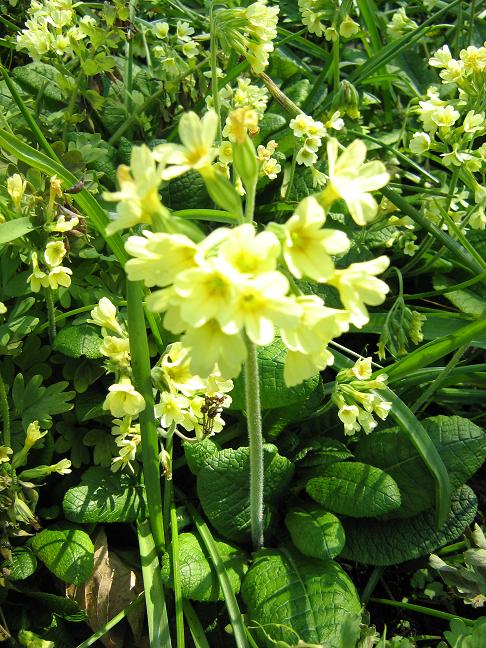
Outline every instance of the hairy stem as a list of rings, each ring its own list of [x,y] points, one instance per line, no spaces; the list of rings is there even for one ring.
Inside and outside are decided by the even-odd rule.
[[[245,365],[245,390],[247,425],[249,441],[250,463],[250,509],[252,542],[255,550],[261,549],[264,541],[263,524],[263,505],[264,481],[263,448],[262,427],[260,397],[259,374],[257,347],[245,336],[247,351],[247,359]]]
[[[218,45],[216,31],[216,26],[214,18],[214,11],[213,4],[211,4],[210,11],[210,53],[211,75],[211,87],[212,91],[213,107],[218,117],[217,142],[219,144],[222,138],[221,133],[221,120],[217,70],[217,51]]]

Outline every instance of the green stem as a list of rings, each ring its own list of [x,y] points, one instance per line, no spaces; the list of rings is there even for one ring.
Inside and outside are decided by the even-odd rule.
[[[6,388],[1,371],[0,372],[0,409],[3,422],[3,442],[5,446],[10,447],[11,439],[11,433],[10,416],[9,407]]]
[[[246,191],[245,210],[245,220],[248,224],[253,222],[255,204],[256,192],[256,186],[257,178],[255,178],[253,183],[245,187]]]
[[[56,321],[55,310],[51,288],[47,287],[45,290],[45,296],[48,318],[48,330],[49,340],[51,345],[53,344],[56,336],[57,331],[56,326]]]
[[[339,36],[334,42],[332,48],[332,60],[333,88],[335,93],[339,92],[340,78],[340,49]]]
[[[88,648],[97,642],[102,637],[127,616],[127,615],[131,610],[139,605],[144,599],[144,593],[142,592],[127,606],[107,622],[87,639],[77,646],[77,648]]]
[[[370,602],[391,606],[406,610],[412,611],[447,620],[462,620],[466,625],[470,626],[474,625],[474,621],[460,616],[444,612],[423,606],[419,605],[379,598],[370,598]]]
[[[247,359],[245,365],[245,387],[246,411],[250,459],[250,510],[252,542],[255,550],[261,549],[264,542],[263,517],[264,474],[263,451],[262,423],[261,416],[259,374],[257,347],[245,334],[245,340],[247,351]]]
[[[218,134],[216,144],[220,144],[222,139],[221,124],[221,116],[218,85],[217,66],[218,43],[217,40],[216,27],[214,17],[214,7],[212,2],[211,4],[209,13],[210,21],[210,55],[211,77],[211,87],[212,91],[213,107],[218,117],[218,127],[217,132]]]
[[[294,145],[294,149],[291,164],[289,179],[285,192],[285,200],[289,200],[291,193],[295,174],[296,164],[296,159],[298,151],[298,147],[296,143]]]
[[[159,449],[158,439],[154,415],[154,400],[152,388],[150,360],[143,304],[143,288],[141,282],[127,282],[128,324],[133,375],[135,387],[141,393],[145,400],[146,406],[139,416],[141,430],[143,471],[150,524],[156,547],[160,555],[163,551],[165,546],[165,538],[162,511],[162,504],[160,482]]]
[[[361,601],[364,605],[368,602],[371,596],[383,574],[385,567],[379,566],[374,568],[370,576],[361,596]]]

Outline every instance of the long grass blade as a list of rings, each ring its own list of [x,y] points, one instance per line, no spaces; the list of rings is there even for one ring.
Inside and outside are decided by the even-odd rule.
[[[150,643],[150,648],[172,648],[162,579],[158,555],[148,520],[138,524],[137,528],[145,595]]]
[[[196,648],[211,648],[207,640],[204,630],[198,617],[191,603],[187,600],[183,600],[183,611],[194,643]]]
[[[88,648],[94,644],[127,616],[129,612],[140,604],[144,599],[144,592],[143,592],[127,606],[107,622],[83,642],[76,647],[79,648]]]

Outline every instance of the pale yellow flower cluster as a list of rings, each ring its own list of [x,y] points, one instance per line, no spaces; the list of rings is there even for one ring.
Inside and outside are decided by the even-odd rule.
[[[221,415],[222,410],[230,405],[232,400],[228,393],[233,389],[233,382],[229,380],[224,380],[218,370],[214,371],[205,379],[191,372],[189,351],[179,342],[170,344],[157,366],[153,371],[155,382],[160,391],[160,401],[155,407],[156,418],[160,419],[161,427],[168,431],[172,426],[176,433],[186,440],[200,440],[219,432],[223,429],[225,423]],[[188,438],[179,428],[187,432],[193,432],[194,436]]]
[[[372,374],[371,357],[359,359],[351,369],[340,371],[336,377],[336,387],[331,399],[339,407],[338,416],[344,426],[345,435],[352,435],[363,429],[366,435],[376,428],[377,423],[373,416],[374,413],[382,420],[386,419],[393,403],[385,400],[373,391],[385,388],[388,376],[383,373],[378,375],[376,379],[371,379]]]
[[[47,243],[43,256],[43,260],[45,265],[46,271],[40,267],[37,252],[31,253],[31,259],[33,270],[27,279],[33,292],[39,292],[41,287],[48,288],[55,290],[60,286],[67,287],[71,286],[71,280],[72,270],[61,265],[63,259],[67,252],[64,244],[62,240],[52,240]]]
[[[270,54],[274,48],[273,41],[276,37],[279,7],[268,5],[266,0],[259,0],[246,7],[240,7],[220,10],[216,13],[216,17],[218,34],[224,45],[235,49],[247,59],[255,73],[262,73],[268,64]]]
[[[325,137],[327,132],[322,122],[314,120],[311,116],[301,113],[291,120],[289,125],[293,132],[295,137],[303,140],[303,144],[297,153],[296,160],[297,164],[303,164],[306,166],[312,166],[318,161],[317,152],[322,144],[322,137]]]
[[[336,41],[340,35],[345,38],[350,38],[356,35],[360,31],[360,26],[349,15],[345,15],[343,19],[339,22],[339,29],[337,26],[339,19],[339,14],[340,4],[330,0],[298,0],[298,5],[302,18],[302,22],[308,29],[309,33],[314,34],[319,37],[324,35],[327,41]],[[330,23],[326,28],[326,23]]]
[[[366,304],[378,305],[384,300],[389,287],[375,276],[388,267],[388,259],[384,256],[369,262],[352,264],[348,269],[336,270],[332,257],[348,251],[350,243],[344,232],[323,227],[326,220],[325,212],[314,197],[308,197],[299,204],[290,219],[283,225],[273,223],[263,232],[257,232],[252,224],[243,224],[233,229],[218,228],[197,245],[185,236],[145,231],[142,236],[132,236],[127,240],[126,249],[132,257],[124,267],[130,281],[144,281],[147,286],[161,287],[147,298],[147,305],[151,310],[165,313],[163,326],[176,334],[182,334],[182,346],[188,350],[191,372],[200,376],[210,376],[216,365],[225,379],[237,376],[246,357],[245,334],[255,345],[264,346],[270,344],[278,332],[288,349],[285,367],[285,379],[288,385],[297,384],[332,362],[332,355],[326,350],[330,340],[348,329],[350,323],[360,327],[369,320]],[[296,278],[306,277],[335,286],[339,292],[345,310],[328,309],[319,297],[298,295],[293,290],[285,269]]]

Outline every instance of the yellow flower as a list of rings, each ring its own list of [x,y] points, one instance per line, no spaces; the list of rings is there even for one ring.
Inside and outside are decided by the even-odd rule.
[[[210,166],[219,151],[214,146],[218,122],[218,118],[214,110],[209,110],[201,120],[195,112],[187,112],[181,117],[179,125],[179,135],[182,145],[170,144],[162,144],[154,149],[155,156],[162,155],[170,166],[166,167],[162,173],[162,179],[169,180],[176,177],[192,169],[198,170]]]
[[[159,193],[159,188],[161,181],[162,169],[165,165],[165,157],[157,166],[155,156],[146,145],[132,147],[130,166],[122,165],[118,167],[117,176],[120,190],[116,192],[106,192],[102,195],[105,200],[119,202],[117,209],[117,214],[113,221],[107,226],[106,232],[109,237],[120,230],[142,223],[151,223],[154,215],[159,214],[163,215],[167,212],[160,202]]]
[[[370,380],[372,373],[372,360],[370,356],[365,358],[360,358],[351,369],[351,374],[359,380]]]
[[[100,352],[114,362],[122,367],[128,367],[130,360],[129,340],[127,338],[123,338],[112,336],[105,336],[100,347]]]
[[[289,350],[296,352],[307,354],[317,353],[329,344],[332,339],[347,331],[349,327],[349,316],[346,311],[329,308],[325,306],[323,300],[315,295],[301,295],[296,298],[296,302],[301,310],[298,326],[290,329],[283,327],[281,333],[282,339]]]
[[[55,266],[49,273],[48,277],[49,287],[54,290],[59,288],[60,286],[68,288],[71,284],[71,280],[72,270],[66,267],[60,266]]]
[[[44,254],[44,258],[46,262],[49,266],[54,267],[61,265],[62,260],[66,254],[66,249],[62,240],[57,241],[49,241],[46,246]]]
[[[289,350],[286,357],[284,367],[284,379],[287,386],[290,387],[294,386],[313,376],[318,372],[322,370],[327,366],[332,364],[334,360],[333,356],[325,347],[316,352],[308,354]]]
[[[349,249],[350,243],[345,233],[338,230],[322,228],[326,219],[325,212],[314,197],[310,196],[300,202],[294,214],[284,226],[285,230],[285,239],[283,243],[283,252],[284,258],[292,274],[298,278],[307,276],[317,281],[326,281],[334,271],[334,265],[330,255],[340,254],[345,252]]]
[[[119,335],[124,336],[125,334],[122,328],[116,318],[117,311],[116,307],[109,298],[104,297],[99,300],[98,305],[90,312],[91,319],[86,320],[90,323],[93,323],[105,329],[114,331]]]
[[[338,197],[344,200],[354,221],[359,225],[365,225],[376,217],[378,205],[369,192],[383,187],[389,180],[389,176],[383,163],[376,161],[365,163],[367,149],[363,141],[357,139],[352,142],[338,158],[338,141],[334,138],[330,138],[327,143],[329,184],[322,195],[322,199],[325,207],[330,206]]]
[[[236,377],[240,373],[242,364],[246,357],[246,348],[241,334],[227,335],[222,331],[218,322],[212,318],[201,327],[189,329],[182,339],[182,344],[191,351],[191,367],[194,373],[201,376],[207,376],[213,372],[216,363],[223,377],[227,379]]]
[[[161,402],[155,406],[155,416],[161,420],[161,427],[168,429],[172,424],[181,425],[186,429],[193,429],[194,425],[190,421],[188,409],[190,403],[188,397],[181,395],[176,395],[166,391],[161,394]]]
[[[41,270],[38,264],[38,260],[37,253],[33,252],[31,256],[33,270],[27,279],[33,292],[39,292],[41,287],[49,287],[49,277],[45,272]]]
[[[227,237],[219,249],[219,254],[240,273],[254,275],[275,270],[281,249],[279,241],[273,233],[266,231],[257,234],[253,225],[249,224],[244,224],[228,231]]]
[[[22,180],[22,177],[17,173],[7,178],[7,191],[11,198],[14,205],[17,210],[20,208],[21,203],[26,187],[26,180]]]
[[[145,402],[143,396],[135,390],[129,379],[123,378],[120,382],[109,387],[109,394],[107,395],[103,404],[103,409],[109,409],[112,415],[118,418],[122,418],[126,415],[135,416],[145,409]]]
[[[180,312],[182,319],[189,325],[198,327],[213,318],[217,319],[224,318],[227,311],[233,308],[237,284],[241,281],[240,276],[231,266],[222,259],[209,259],[199,267],[187,270],[177,276],[174,285],[176,294],[181,297]]]
[[[149,287],[156,285],[161,287],[171,284],[179,273],[196,266],[195,257],[198,250],[197,245],[186,236],[179,234],[155,233],[144,231],[144,236],[130,236],[125,244],[125,249],[133,258],[126,262],[125,270],[130,281],[143,281]]]
[[[389,260],[385,255],[366,262],[351,264],[347,269],[337,270],[328,283],[338,289],[341,301],[350,314],[350,322],[360,329],[369,321],[369,315],[365,304],[375,306],[384,302],[386,294],[390,291],[387,284],[375,276],[385,270],[389,264]]]
[[[168,346],[161,363],[162,370],[165,380],[170,388],[174,388],[181,392],[184,396],[189,396],[199,391],[205,391],[205,382],[198,376],[193,374],[190,368],[190,361],[189,350],[182,345],[181,342],[176,342]]]
[[[235,334],[245,327],[248,337],[256,344],[262,346],[270,344],[274,338],[275,326],[290,328],[297,326],[301,310],[294,299],[286,297],[289,289],[289,283],[285,276],[279,272],[269,272],[243,282],[239,285],[235,300],[231,307],[219,315],[218,319],[224,332],[230,334]]]
[[[258,115],[256,111],[247,107],[243,107],[230,111],[226,121],[226,124],[223,130],[223,135],[228,138],[231,142],[244,143],[246,139],[247,132],[250,131],[250,134],[258,132]]]

